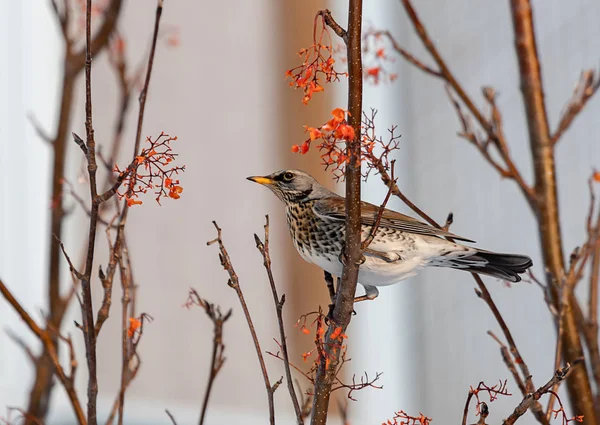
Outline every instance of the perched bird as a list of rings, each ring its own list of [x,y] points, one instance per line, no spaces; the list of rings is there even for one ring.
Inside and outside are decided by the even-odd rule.
[[[474,241],[431,226],[406,215],[385,208],[374,237],[364,253],[364,263],[360,264],[358,282],[365,288],[366,294],[355,301],[377,298],[379,292],[376,287],[390,285],[413,276],[423,267],[447,267],[490,276],[513,282],[521,281],[520,275],[533,265],[529,256],[492,252],[452,242],[444,238],[469,242]],[[255,176],[246,178],[267,187],[285,204],[287,221],[294,245],[304,260],[317,265],[334,276],[342,276],[343,263],[340,259],[345,238],[345,199],[322,186],[310,174],[297,170],[282,170],[267,176]],[[361,201],[362,241],[368,237],[376,221],[380,207]]]

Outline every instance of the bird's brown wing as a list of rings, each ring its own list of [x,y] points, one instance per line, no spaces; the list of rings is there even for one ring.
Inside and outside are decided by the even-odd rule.
[[[411,217],[385,208],[380,221],[380,227],[392,228],[404,232],[425,235],[443,237],[449,237],[457,240],[469,242],[475,242],[471,240],[440,229],[438,229]],[[345,202],[345,198],[326,198],[318,200],[314,205],[314,212],[318,215],[327,217],[336,220],[345,220],[346,215]],[[380,207],[366,202],[361,202],[361,224],[369,226],[373,226],[376,220]]]

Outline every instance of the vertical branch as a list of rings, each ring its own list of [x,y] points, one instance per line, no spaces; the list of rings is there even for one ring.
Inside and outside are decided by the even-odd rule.
[[[281,380],[271,386],[264,358],[252,319],[243,294],[239,284],[239,280],[231,262],[229,255],[223,243],[221,236],[221,230],[216,222],[212,221],[217,231],[217,238],[207,243],[208,246],[217,243],[219,247],[219,257],[222,265],[229,275],[228,285],[235,290],[243,310],[253,341],[259,362],[267,394],[268,400],[270,424],[275,425],[275,418],[273,394],[281,382]]]
[[[544,98],[544,92],[536,43],[531,5],[529,0],[510,0],[515,39],[515,45],[520,73],[521,87],[526,114],[535,176],[535,204],[545,267],[548,271],[548,286],[551,290],[555,307],[560,301],[556,286],[564,274],[564,261],[559,216],[554,151],[549,128]],[[568,391],[576,413],[584,416],[586,423],[596,423],[596,419],[590,383],[584,363],[573,367],[573,371],[567,382]],[[584,355],[572,308],[567,306],[564,319],[564,334],[563,349],[565,360],[574,365],[577,359]],[[568,296],[569,304],[575,304],[574,295]]]
[[[143,87],[138,99],[140,108],[139,111],[135,142],[133,155],[135,156],[139,150],[146,102],[154,60],[156,47],[157,43],[159,26],[163,8],[163,0],[158,0],[155,19],[153,35],[148,61],[146,74]]]
[[[285,301],[285,294],[281,295],[281,300],[278,295],[271,267],[271,260],[269,250],[269,217],[267,214],[266,219],[264,244],[256,234],[254,235],[257,248],[261,253],[264,261],[263,263],[267,273],[273,296],[278,320],[278,325],[280,333],[281,347],[288,389],[295,413],[298,425],[303,425],[304,423],[302,412],[294,387],[291,374],[283,316],[282,312]]]
[[[82,308],[83,324],[83,330],[86,349],[86,357],[88,368],[88,394],[87,415],[88,425],[96,425],[97,421],[96,405],[98,389],[96,366],[96,334],[94,324],[94,315],[91,288],[91,277],[94,257],[94,253],[99,207],[100,202],[97,194],[96,177],[97,166],[96,162],[94,132],[92,118],[91,77],[91,63],[92,59],[91,46],[91,16],[92,0],[87,0],[86,7],[86,44],[85,67],[85,110],[86,144],[87,148],[86,152],[89,180],[91,205],[88,244],[84,274],[81,280],[83,296]]]
[[[118,260],[122,291],[121,331],[121,341],[122,345],[121,378],[119,394],[118,415],[118,425],[123,425],[123,416],[125,400],[125,392],[128,384],[130,372],[130,365],[131,347],[130,338],[128,334],[128,325],[129,317],[133,317],[128,315],[128,309],[131,298],[131,286],[130,271],[125,265],[121,256]]]
[[[61,13],[55,9],[56,16],[61,26],[62,34],[65,45],[65,52],[63,62],[63,72],[57,129],[52,144],[54,156],[53,163],[51,195],[52,203],[50,222],[50,254],[48,276],[49,321],[56,329],[60,329],[64,314],[71,297],[60,297],[60,249],[53,236],[61,237],[64,220],[64,212],[62,196],[62,181],[64,176],[66,155],[74,93],[74,87],[77,76],[84,68],[85,47],[81,52],[74,52],[73,43],[68,33],[70,18],[68,4]],[[35,380],[29,395],[29,401],[26,418],[34,417],[44,419],[48,411],[54,372],[52,362],[45,347],[36,364]],[[121,10],[122,0],[112,0],[106,8],[102,25],[96,34],[92,43],[94,53],[98,53],[107,45],[109,37],[114,29]],[[53,335],[57,351],[59,346]],[[34,423],[27,419],[28,424]]]
[[[342,257],[344,264],[342,277],[325,340],[330,341],[331,334],[340,326],[344,334],[351,319],[361,257],[361,192],[361,161],[360,154],[363,80],[362,67],[361,29],[362,25],[362,0],[350,0],[347,32],[344,38],[348,55],[348,77],[349,81],[348,100],[348,124],[354,128],[355,138],[345,144],[349,161],[345,170],[346,188],[346,206],[345,241]],[[324,353],[319,364],[315,380],[314,396],[311,425],[326,425],[332,385],[333,384],[341,350],[336,350],[332,344],[325,344]]]
[[[223,354],[225,347],[223,343],[223,328],[224,324],[230,317],[232,313],[231,308],[226,314],[222,314],[219,307],[201,298],[195,290],[191,289],[189,295],[189,299],[185,306],[196,305],[202,307],[207,315],[213,323],[213,346],[211,360],[211,366],[207,386],[204,397],[199,421],[199,425],[203,425],[213,384],[217,375],[221,369],[225,361]]]

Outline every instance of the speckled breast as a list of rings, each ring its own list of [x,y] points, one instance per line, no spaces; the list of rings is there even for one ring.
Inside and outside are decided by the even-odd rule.
[[[315,215],[312,209],[315,201],[306,201],[308,202],[289,204],[286,209],[287,221],[294,244],[296,248],[303,257],[322,257],[329,258],[333,257],[337,258],[341,252],[342,242],[344,238],[344,222],[324,220]]]

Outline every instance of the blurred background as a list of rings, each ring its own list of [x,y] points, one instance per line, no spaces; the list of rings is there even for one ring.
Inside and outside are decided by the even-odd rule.
[[[303,125],[319,126],[328,119],[332,108],[346,106],[344,84],[329,85],[304,107],[300,92],[289,89],[283,73],[298,63],[297,51],[311,44],[313,19],[318,8],[331,7],[339,23],[345,21],[345,3],[316,1],[188,2],[166,0],[161,28],[170,34],[159,43],[142,135],[154,136],[163,131],[179,137],[175,147],[187,171],[180,177],[184,191],[180,200],[157,205],[148,197],[143,206],[132,209],[127,229],[136,282],[139,286],[138,309],[155,317],[139,345],[143,366],[127,394],[126,424],[166,423],[165,407],[183,424],[196,421],[208,375],[213,326],[201,310],[183,308],[190,286],[210,301],[235,312],[225,328],[226,363],[216,382],[207,419],[211,423],[266,423],[266,398],[258,364],[239,304],[218,261],[216,249],[205,244],[216,235],[210,220],[218,220],[265,350],[276,350],[275,309],[253,233],[262,233],[265,213],[271,217],[271,248],[277,284],[287,299],[285,310],[292,360],[305,368],[300,355],[311,347],[312,339],[293,327],[299,316],[329,303],[321,271],[299,259],[289,238],[282,205],[270,192],[244,179],[286,168],[302,168],[339,192],[313,149],[306,157],[290,153],[290,146],[304,141]],[[459,422],[469,386],[508,378],[510,391],[519,393],[503,363],[496,343],[485,332],[498,329],[488,307],[473,294],[474,281],[465,273],[434,268],[393,287],[382,288],[379,299],[357,305],[348,340],[352,358],[346,373],[383,372],[381,390],[367,389],[353,395],[359,400],[349,403],[352,424],[381,423],[400,409],[447,422]],[[47,305],[51,147],[37,135],[27,117],[32,114],[49,134],[55,133],[64,47],[49,1],[35,0],[0,1],[1,113],[0,196],[0,277],[38,321]],[[395,171],[404,194],[440,222],[454,211],[453,232],[473,239],[486,249],[526,254],[533,257],[535,274],[542,275],[537,230],[529,208],[513,181],[502,181],[474,148],[458,137],[459,123],[442,84],[399,59],[389,66],[399,75],[394,84],[365,85],[365,107],[379,110],[377,126],[382,135],[393,124],[403,136]],[[513,159],[529,181],[532,174],[508,2],[456,0],[447,2],[415,1],[414,5],[450,67],[481,106],[480,88],[487,84],[496,88]],[[583,69],[598,67],[600,46],[600,3],[593,1],[534,0],[533,7],[550,121],[553,128]],[[600,102],[593,98],[557,147],[559,190],[565,246],[569,251],[585,239],[584,221],[589,201],[586,181],[593,166],[599,166],[600,150],[597,133]],[[491,279],[485,280],[538,384],[547,381],[553,372],[555,334],[539,287],[525,283],[509,288]],[[8,328],[38,349],[36,342],[7,303],[0,300],[0,418],[8,406],[26,406],[33,375],[27,356],[4,332]],[[105,416],[118,390],[120,372],[119,291],[116,287],[114,311],[99,339],[99,409]],[[115,75],[104,52],[93,61],[94,122],[98,143],[105,144],[112,135],[118,95]],[[145,58],[153,23],[155,2],[127,0],[117,25],[126,42],[126,55],[132,66]],[[427,56],[398,2],[379,0],[365,2],[365,26],[390,30],[405,48],[427,62]],[[80,260],[87,237],[86,216],[72,199],[64,198],[69,212],[62,238],[73,258]],[[82,154],[69,142],[65,177],[85,196]],[[63,388],[56,384],[48,423],[67,424],[75,421]],[[135,98],[128,115],[120,164],[127,164],[133,146],[137,107]],[[83,78],[78,79],[71,130],[84,135]],[[293,412],[285,389],[275,393],[279,423],[293,423]],[[387,190],[375,175],[365,185],[363,199],[380,204]],[[72,323],[81,316],[74,303],[64,325],[74,336],[77,352],[84,353],[83,341]],[[517,395],[490,405],[493,421],[499,421],[517,402]],[[107,264],[106,241],[100,231],[96,264]],[[272,381],[284,373],[279,360],[266,358]],[[85,364],[82,356],[77,388],[85,396]],[[63,292],[72,284],[66,268],[62,267]],[[406,207],[394,200],[388,206],[409,214]],[[310,386],[298,376],[304,390]]]

